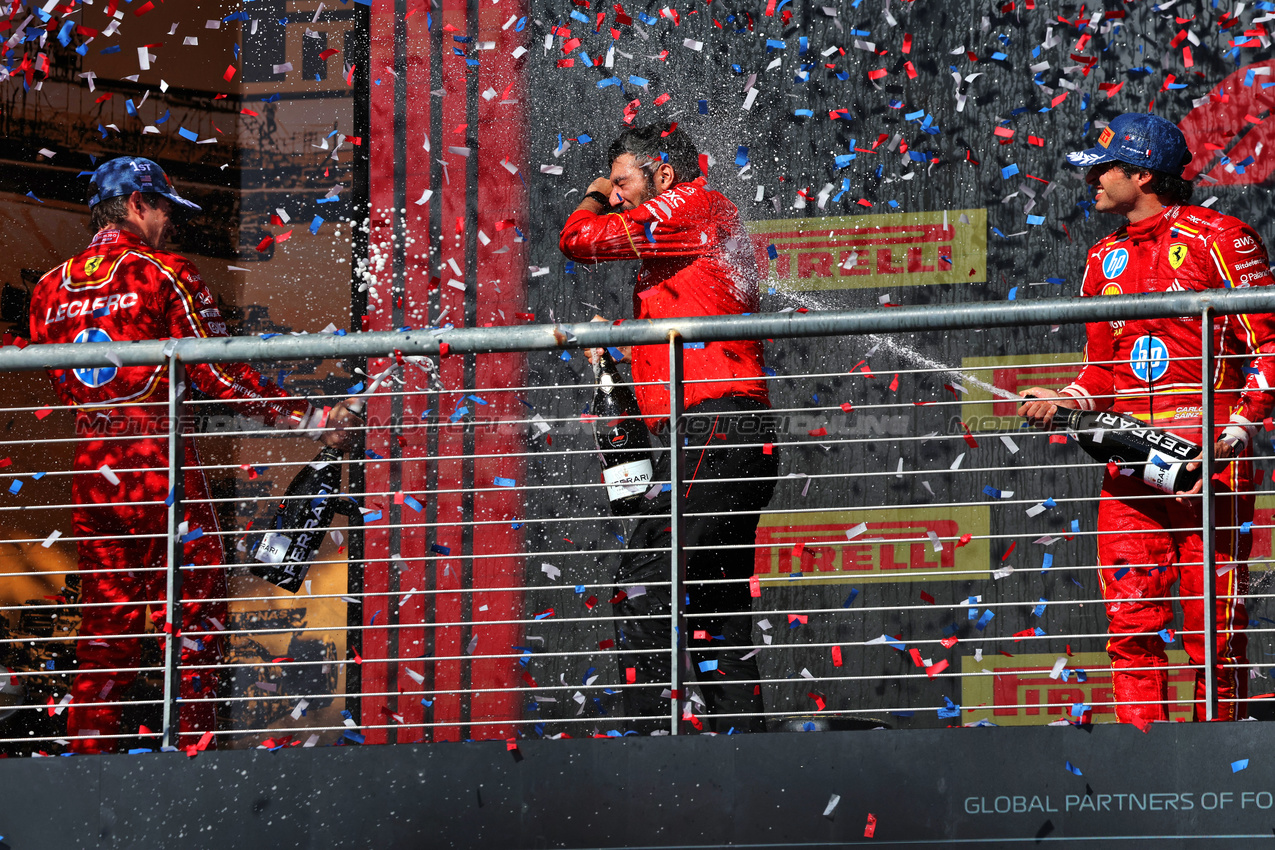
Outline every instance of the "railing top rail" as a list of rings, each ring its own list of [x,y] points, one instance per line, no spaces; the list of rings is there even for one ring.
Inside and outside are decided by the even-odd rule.
[[[260,336],[50,345],[0,348],[0,371],[158,365],[172,355],[186,362],[225,362],[383,356],[395,351],[408,355],[437,355],[443,342],[452,354],[540,351],[665,343],[673,333],[687,342],[912,332],[1193,316],[1210,307],[1216,314],[1275,313],[1275,286],[1249,289],[1181,292],[1095,298],[1068,298],[836,311],[814,311],[625,321],[617,325],[599,322],[483,328],[416,329],[394,332]]]

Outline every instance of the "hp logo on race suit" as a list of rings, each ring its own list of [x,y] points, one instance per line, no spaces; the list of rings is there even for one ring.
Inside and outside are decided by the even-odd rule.
[[[1128,265],[1129,255],[1128,250],[1122,247],[1110,253],[1103,258],[1102,265],[1103,273],[1107,279],[1115,278],[1121,275]]]
[[[89,387],[98,388],[111,381],[117,375],[117,368],[113,366],[84,368],[73,370],[74,376],[82,383]],[[86,328],[78,333],[73,342],[78,343],[91,343],[112,341],[111,337],[103,330],[96,328]]]
[[[1145,382],[1159,381],[1167,373],[1169,366],[1169,355],[1167,346],[1155,336],[1145,335],[1135,341],[1130,356],[1130,365],[1133,372],[1138,379]]]

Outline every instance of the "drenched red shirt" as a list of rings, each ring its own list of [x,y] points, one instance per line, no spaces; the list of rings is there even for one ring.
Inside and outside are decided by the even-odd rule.
[[[634,318],[647,319],[742,314],[759,309],[758,275],[752,245],[736,207],[722,194],[708,187],[703,177],[675,186],[631,211],[601,215],[578,209],[566,221],[559,240],[562,252],[575,261],[590,262],[639,259],[642,263],[633,296]],[[769,404],[761,341],[723,341],[685,349],[685,407],[725,396],[744,396]],[[632,371],[638,403],[650,427],[669,415],[669,356],[665,345],[633,346]]]
[[[1197,206],[1173,206],[1155,216],[1122,227],[1093,247],[1087,262],[1082,293],[1085,297],[1262,286],[1272,285],[1268,254],[1258,234],[1239,219]],[[1198,444],[1202,409],[1201,378],[1201,316],[1089,323],[1087,329],[1086,364],[1075,381],[1062,392],[1075,397],[1083,409],[1112,410],[1133,416],[1156,427],[1173,429],[1178,435]],[[1218,426],[1233,425],[1236,436],[1251,436],[1252,426],[1269,415],[1275,396],[1275,316],[1266,313],[1215,317],[1213,333],[1215,360],[1215,413]]]
[[[227,336],[227,328],[212,297],[194,265],[178,254],[152,249],[138,235],[122,230],[99,231],[85,251],[44,275],[34,291],[31,308],[31,340],[37,343],[68,343]],[[165,365],[49,370],[62,402],[79,407],[82,416],[96,409],[147,421],[146,433],[162,432],[167,415],[168,372]],[[209,396],[228,401],[238,400],[234,411],[283,427],[297,427],[313,417],[308,401],[291,397],[246,364],[188,363],[187,368],[191,382]]]

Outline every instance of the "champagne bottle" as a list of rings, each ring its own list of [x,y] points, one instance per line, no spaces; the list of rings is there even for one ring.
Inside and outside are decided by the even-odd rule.
[[[1094,412],[1059,407],[1051,425],[1056,430],[1064,429],[1072,433],[1083,450],[1099,461],[1133,467],[1133,476],[1138,477],[1153,488],[1169,494],[1190,490],[1200,480],[1201,470],[1187,471],[1185,466],[1199,455],[1200,447],[1176,435],[1150,427],[1129,416],[1108,411]]]
[[[274,529],[261,536],[251,549],[250,556],[256,563],[250,568],[253,573],[290,592],[299,590],[336,511],[337,495],[341,488],[342,471],[337,462],[343,454],[337,448],[325,447],[308,466],[300,470],[286,490],[285,497],[278,505],[274,519]]]
[[[631,387],[622,382],[615,360],[605,348],[593,365],[598,383],[592,406],[595,436],[601,459],[604,480],[612,511],[615,515],[629,515],[639,512],[653,477],[649,434]]]

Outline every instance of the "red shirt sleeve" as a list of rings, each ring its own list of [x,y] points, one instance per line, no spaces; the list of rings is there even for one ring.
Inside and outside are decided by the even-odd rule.
[[[714,240],[710,230],[713,226],[708,210],[707,190],[698,180],[678,185],[632,210],[601,215],[587,210],[577,210],[567,219],[560,236],[560,248],[565,255],[576,261],[592,262],[670,257],[702,256]]]
[[[1270,415],[1275,399],[1275,317],[1270,314],[1241,314],[1235,317],[1235,330],[1242,343],[1254,356],[1251,362],[1247,363],[1245,389],[1232,413],[1231,422],[1241,424],[1259,422]],[[1248,225],[1242,224],[1218,233],[1210,247],[1210,255],[1226,288],[1244,288],[1270,285],[1272,281],[1269,257],[1260,236]]]
[[[261,419],[269,426],[299,427],[312,418],[313,409],[308,401],[289,396],[282,388],[269,384],[260,373],[243,363],[190,363],[187,367],[191,382],[205,394],[224,401],[237,402],[232,408],[241,415]],[[174,338],[191,337],[228,337],[227,328],[216,304],[194,265],[173,255],[164,264],[168,273],[166,316],[169,335]]]

